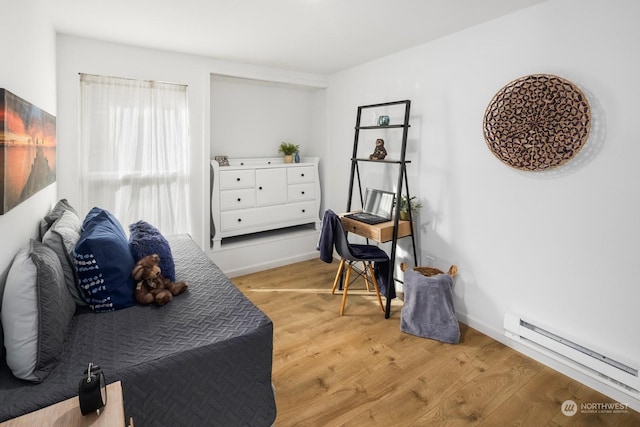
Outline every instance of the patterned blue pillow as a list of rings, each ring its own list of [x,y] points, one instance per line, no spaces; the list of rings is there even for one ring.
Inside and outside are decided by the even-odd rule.
[[[134,282],[131,274],[135,263],[129,250],[127,238],[121,225],[115,217],[108,211],[98,208],[93,208],[83,222],[81,234],[74,251],[74,259],[79,285],[87,304],[94,310],[99,312],[112,311],[135,305],[134,292]]]
[[[175,282],[175,266],[170,246],[165,237],[161,234],[157,228],[144,221],[139,221],[129,226],[130,233],[129,242],[130,250],[135,262],[148,255],[157,254],[160,258],[161,275]]]

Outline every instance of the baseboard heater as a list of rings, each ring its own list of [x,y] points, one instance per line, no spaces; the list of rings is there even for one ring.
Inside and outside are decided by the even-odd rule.
[[[561,336],[554,332],[548,327],[514,313],[506,313],[504,320],[505,335],[509,337],[571,367],[636,398],[640,397],[640,380],[638,366],[630,366]]]

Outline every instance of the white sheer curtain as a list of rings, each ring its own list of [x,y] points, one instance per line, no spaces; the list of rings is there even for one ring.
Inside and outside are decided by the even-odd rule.
[[[189,214],[189,137],[187,87],[183,85],[80,74],[80,122],[79,167],[82,192],[81,208],[86,212],[95,206],[109,210],[119,219],[126,230],[131,223],[143,220],[155,226],[164,234],[190,233]]]

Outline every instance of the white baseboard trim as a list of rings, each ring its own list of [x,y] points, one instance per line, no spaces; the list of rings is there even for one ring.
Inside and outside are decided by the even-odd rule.
[[[231,278],[262,271],[269,269],[291,264],[320,257],[318,251],[309,253],[301,254],[295,256],[270,260],[266,262],[229,270],[224,273]]]

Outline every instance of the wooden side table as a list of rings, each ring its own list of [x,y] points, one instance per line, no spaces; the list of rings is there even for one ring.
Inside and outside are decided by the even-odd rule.
[[[84,416],[80,412],[78,396],[1,423],[0,427],[27,427],[38,426],[83,427],[89,426],[94,427],[104,427],[125,426],[125,421],[122,388],[120,381],[107,385],[107,404],[99,416],[95,412]],[[130,426],[133,427],[132,421]]]

